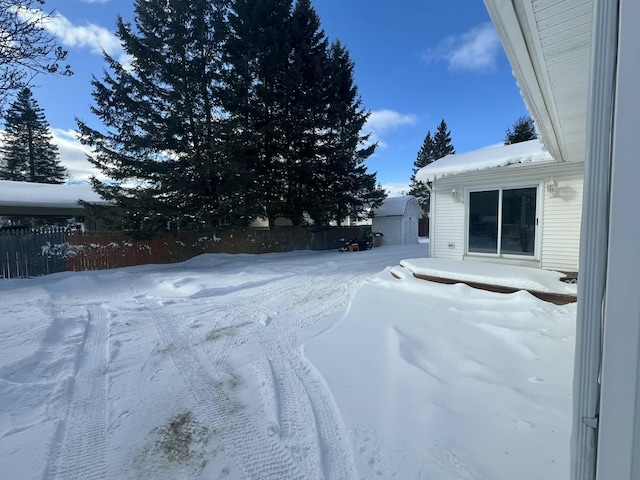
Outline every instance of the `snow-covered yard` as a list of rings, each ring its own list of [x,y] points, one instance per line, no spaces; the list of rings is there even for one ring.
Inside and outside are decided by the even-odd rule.
[[[463,285],[440,285],[416,279],[409,272],[413,259],[427,256],[428,246],[422,243],[354,253],[304,252],[261,255],[204,255],[181,264],[138,267],[98,272],[66,273],[33,279],[0,281],[0,473],[6,479],[323,479],[551,480],[568,478],[571,384],[576,304],[559,307],[545,303],[524,292],[506,295],[475,290]]]

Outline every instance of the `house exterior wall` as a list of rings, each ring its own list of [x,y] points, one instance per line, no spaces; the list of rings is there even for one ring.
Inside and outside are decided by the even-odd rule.
[[[583,184],[582,164],[553,176],[558,183],[558,193],[554,196],[545,191],[543,211],[541,266],[546,269],[574,272],[578,271]]]
[[[433,258],[444,258],[462,260],[464,255],[464,227],[465,223],[464,216],[465,210],[463,202],[454,202],[450,191],[459,184],[451,182],[455,177],[437,180],[433,183],[432,202],[431,236],[430,241]]]
[[[562,164],[552,163],[508,166],[441,178],[434,181],[432,198],[433,206],[432,255],[436,258],[510,263],[563,271],[578,271],[579,239],[582,198],[582,172],[583,164]],[[466,254],[466,237],[467,207],[469,190],[480,188],[491,188],[518,186],[540,186],[537,208],[537,216],[539,220],[536,233],[536,258],[503,258],[494,256]],[[553,178],[558,184],[557,196],[550,194],[545,187]],[[456,190],[460,198],[457,203],[451,190]]]

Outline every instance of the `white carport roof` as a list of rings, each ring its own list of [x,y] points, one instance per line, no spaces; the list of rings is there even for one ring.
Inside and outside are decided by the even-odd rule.
[[[431,182],[435,179],[446,176],[517,164],[547,162],[554,162],[553,157],[545,150],[543,145],[538,139],[509,145],[500,145],[466,153],[448,155],[420,169],[416,174],[416,180],[423,182]]]
[[[88,202],[106,204],[92,189],[90,184],[45,184],[26,182],[0,181],[0,215],[69,215],[82,214],[84,210],[78,201],[83,200]]]

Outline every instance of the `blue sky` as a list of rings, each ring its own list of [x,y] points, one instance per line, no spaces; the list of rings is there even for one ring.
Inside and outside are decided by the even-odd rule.
[[[504,52],[481,0],[450,0],[438,2],[421,0],[312,0],[329,39],[339,39],[347,46],[355,63],[356,82],[365,107],[372,112],[367,129],[380,144],[376,152],[367,162],[368,170],[378,172],[378,181],[393,195],[406,190],[417,153],[427,132],[434,132],[442,117],[447,122],[457,154],[502,142],[507,128],[527,112]],[[91,112],[91,75],[101,78],[105,66],[101,54],[103,49],[117,58],[123,53],[114,35],[116,14],[121,14],[125,20],[133,20],[133,0],[46,0],[46,11],[56,10],[48,28],[59,37],[59,42],[67,49],[74,76],[60,78],[40,76],[35,79],[34,96],[44,110],[60,147],[61,159],[68,167],[74,181],[88,178],[89,166],[73,137],[76,116],[99,127]]]

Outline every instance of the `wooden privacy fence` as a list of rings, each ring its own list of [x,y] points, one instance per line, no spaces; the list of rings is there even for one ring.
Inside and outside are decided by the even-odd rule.
[[[345,240],[363,240],[371,233],[371,226],[355,227],[328,227],[324,228],[302,227],[247,228],[212,232],[170,232],[156,235],[149,239],[136,239],[121,232],[65,232],[61,230],[55,232],[16,232],[10,235],[0,234],[0,261],[2,265],[2,278],[28,277],[63,271],[78,271],[106,269],[148,264],[160,264],[180,262],[204,253],[244,253],[255,254],[301,250],[320,250],[337,249],[343,245]]]
[[[53,227],[36,231],[12,229],[0,231],[0,256],[1,278],[29,277],[64,271],[67,269],[65,231],[61,228]]]
[[[338,249],[347,239],[364,239],[371,231],[370,225],[362,227],[341,227],[319,228],[292,227],[248,228],[210,232],[169,232],[155,235],[152,239],[136,240],[119,232],[71,233],[67,235],[67,271],[77,271],[117,268],[126,266],[173,263],[184,261],[204,253],[256,254],[302,250],[317,250]]]

